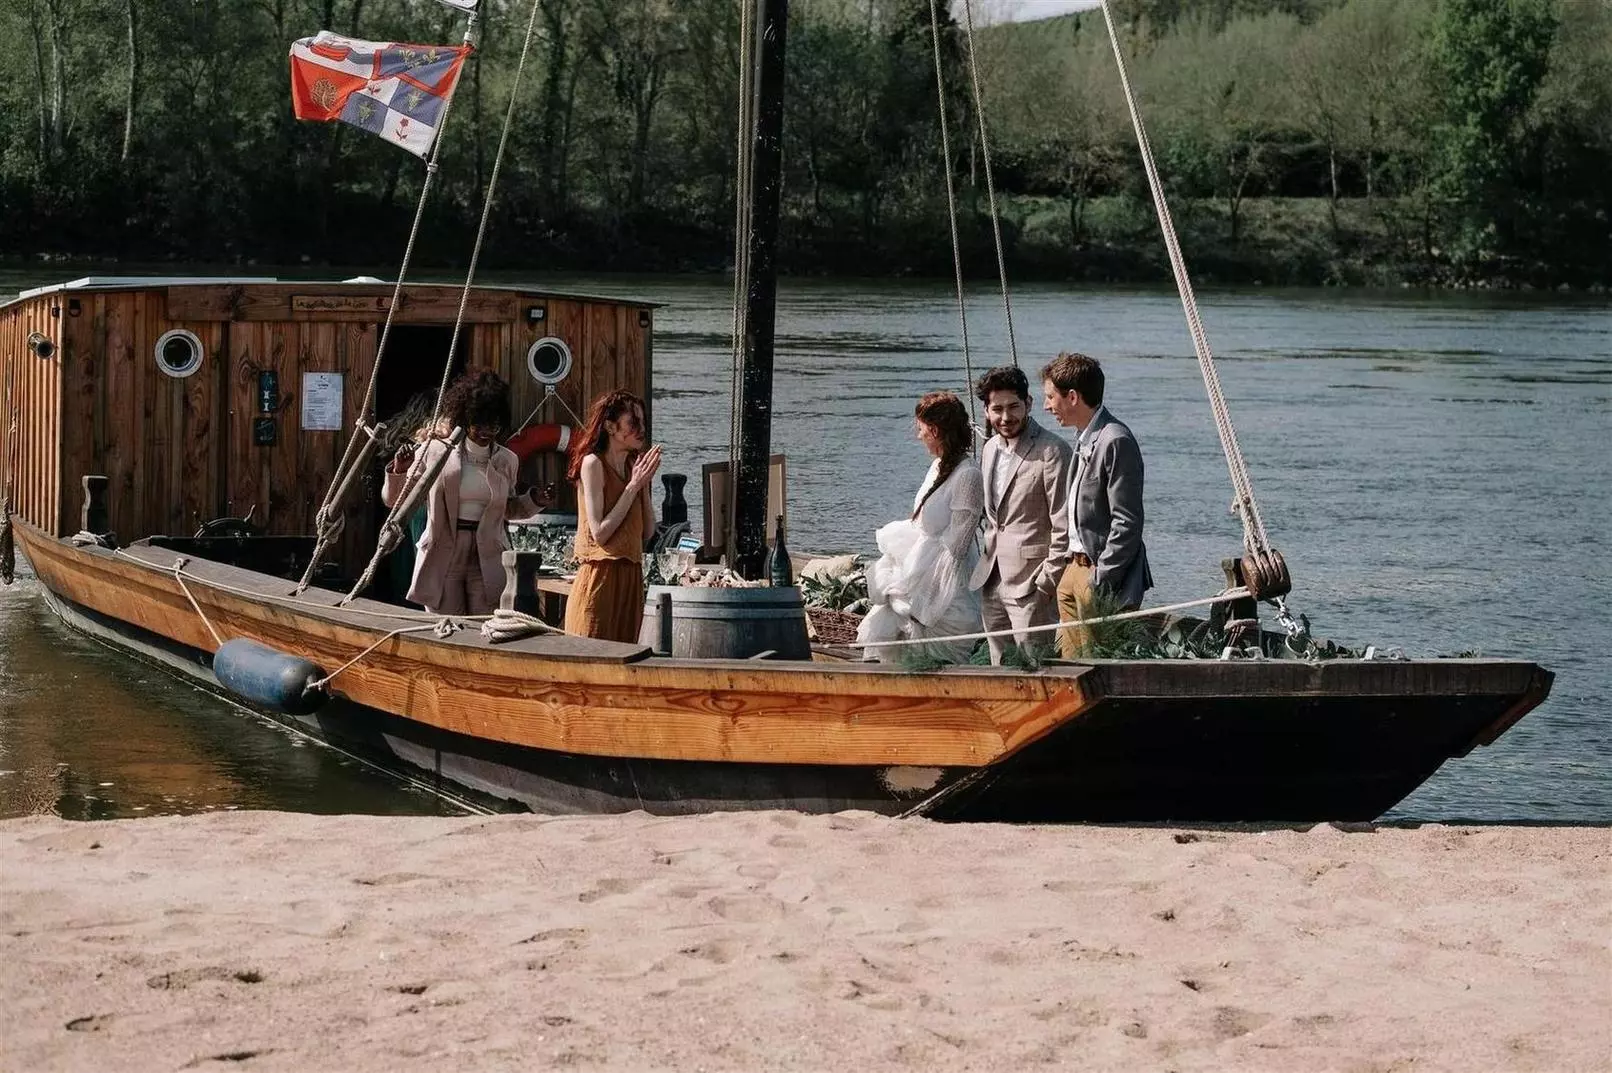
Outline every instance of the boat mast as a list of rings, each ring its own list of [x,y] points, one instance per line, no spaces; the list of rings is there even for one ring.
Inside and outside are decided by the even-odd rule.
[[[781,187],[781,141],[783,118],[785,38],[788,18],[788,0],[756,0],[756,103],[752,142],[749,229],[747,250],[748,282],[744,311],[738,453],[733,482],[735,510],[734,555],[729,566],[749,581],[761,578],[766,552],[767,516],[776,302],[776,250]]]

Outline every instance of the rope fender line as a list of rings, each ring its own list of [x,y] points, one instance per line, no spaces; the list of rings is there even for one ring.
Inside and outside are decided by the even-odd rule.
[[[188,557],[177,557],[173,565],[173,575],[179,587],[203,623],[211,634],[220,649],[225,643],[222,637],[204,612],[186,584],[183,574],[183,568],[189,561]]]
[[[308,685],[307,691],[315,691],[327,688],[334,679],[355,665],[383,645],[401,635],[430,631],[439,638],[448,636],[461,627],[454,616],[443,616],[436,622],[398,628],[390,631],[358,653],[335,670]]]

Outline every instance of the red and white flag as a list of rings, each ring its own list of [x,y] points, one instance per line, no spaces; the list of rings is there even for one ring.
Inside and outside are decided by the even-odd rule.
[[[339,120],[363,128],[422,157],[428,156],[439,132],[442,118],[456,86],[470,46],[441,46],[372,42],[347,38],[325,31],[315,37],[298,40],[291,48],[290,61],[294,113],[298,118],[321,121]]]

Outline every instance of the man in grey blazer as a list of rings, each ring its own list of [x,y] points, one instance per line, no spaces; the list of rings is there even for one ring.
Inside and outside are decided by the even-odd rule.
[[[986,631],[1021,630],[1058,621],[1055,592],[1069,556],[1067,499],[1073,451],[1062,437],[1039,426],[1029,415],[1029,382],[1024,372],[1014,366],[995,367],[980,378],[975,390],[994,434],[985,444],[981,457],[986,502],[983,552],[969,585],[980,593]],[[1017,633],[1013,638],[1021,647],[1048,645],[1052,639],[1045,633]],[[1001,664],[1006,644],[1004,637],[989,637],[988,642],[992,664]]]
[[[1104,405],[1104,375],[1098,361],[1082,354],[1063,352],[1042,370],[1045,409],[1063,426],[1079,430],[1069,504],[1071,559],[1057,590],[1060,620],[1077,621],[1090,616],[1093,590],[1102,591],[1127,610],[1139,607],[1145,590],[1153,586],[1143,539],[1143,460],[1132,430],[1112,416]],[[1071,660],[1083,654],[1089,639],[1086,629],[1075,628],[1058,632],[1060,656]]]

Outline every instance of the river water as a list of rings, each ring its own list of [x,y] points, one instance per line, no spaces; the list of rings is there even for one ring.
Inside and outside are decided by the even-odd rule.
[[[1558,674],[1551,698],[1494,745],[1451,763],[1389,815],[1389,819],[1612,823],[1612,576],[1602,550],[1612,515],[1612,304],[1542,296],[1252,289],[1201,295],[1205,324],[1267,528],[1295,575],[1291,605],[1308,615],[1318,636],[1428,656],[1470,652],[1538,660]],[[225,807],[387,812],[451,808],[66,631],[27,582],[0,593],[0,749],[0,813],[14,813],[59,784],[58,809],[69,815],[126,815]],[[787,456],[791,547],[867,551],[877,525],[907,513],[927,460],[911,433],[912,403],[926,390],[966,386],[956,302],[945,284],[787,280],[780,290],[773,446]],[[1157,583],[1150,604],[1195,599],[1219,590],[1219,559],[1241,547],[1225,465],[1176,297],[1170,291],[1029,285],[1013,292],[1013,327],[1020,363],[1033,374],[1059,349],[1079,349],[1104,361],[1109,408],[1135,430],[1146,460],[1146,538]],[[666,470],[690,473],[691,518],[699,520],[698,466],[728,456],[730,288],[721,279],[526,278],[539,286],[665,302],[656,315],[654,437],[666,445]],[[973,371],[1010,360],[1001,297],[981,284],[968,304]]]

